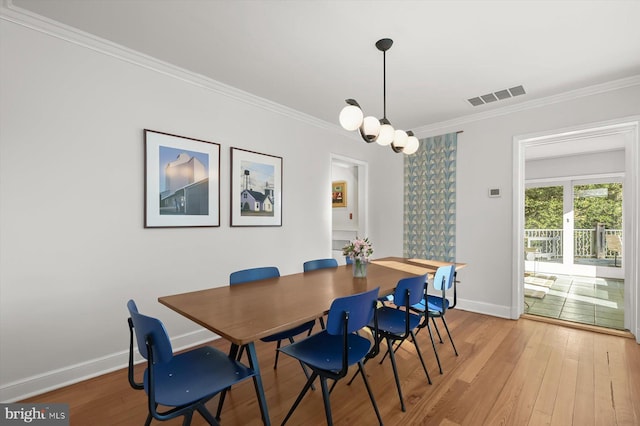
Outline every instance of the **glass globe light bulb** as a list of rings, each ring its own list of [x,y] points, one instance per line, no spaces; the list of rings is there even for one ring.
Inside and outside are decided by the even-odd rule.
[[[406,132],[402,130],[395,130],[394,135],[393,143],[394,147],[400,149],[405,147],[407,143],[408,136]]]
[[[372,116],[365,117],[361,126],[360,125],[360,130],[363,137],[370,142],[375,140],[378,136],[380,131],[380,124],[378,119]]]
[[[403,150],[403,154],[409,155],[413,154],[418,150],[419,146],[419,141],[417,137],[413,136],[409,136],[406,144]]]
[[[346,105],[342,110],[339,116],[339,120],[342,127],[346,130],[351,131],[355,130],[359,128],[363,121],[363,114],[362,110],[358,107],[354,105]]]
[[[377,143],[382,146],[386,146],[390,145],[394,138],[395,129],[389,124],[381,124],[378,137],[376,140]]]

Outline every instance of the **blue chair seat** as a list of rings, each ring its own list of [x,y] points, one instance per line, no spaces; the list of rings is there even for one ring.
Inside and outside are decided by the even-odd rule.
[[[278,333],[262,338],[261,341],[266,342],[271,342],[284,340],[302,333],[307,332],[312,329],[315,324],[315,319],[298,326],[279,333]]]
[[[427,300],[427,305],[429,311],[442,313],[448,309],[450,304],[448,299],[444,299],[438,296],[428,295]]]
[[[442,313],[448,309],[450,304],[448,299],[443,299],[437,296],[433,296],[429,295],[427,298],[427,305],[428,309],[425,309],[425,300],[423,299],[418,303],[411,306],[411,308],[419,312],[424,312],[428,310],[430,312],[436,314]]]
[[[378,318],[378,328],[384,330],[389,333],[395,334],[399,336],[406,332],[406,314],[404,310],[400,310],[396,308],[385,306],[377,310]],[[409,313],[409,329],[415,329],[420,323],[421,319],[420,315]],[[371,322],[368,327],[372,327],[374,326]]]
[[[174,355],[170,362],[163,364],[155,364],[155,399],[158,404],[169,406],[183,406],[195,401],[215,395],[225,389],[230,385],[246,378],[254,376],[253,370],[229,358],[225,353],[210,347],[201,347],[186,353]],[[144,382],[145,390],[149,393],[148,370],[144,374]]]
[[[301,361],[313,369],[318,369],[326,371],[335,372],[340,371],[342,367],[343,348],[342,346],[344,338],[342,335],[331,335],[326,331],[322,331],[314,335],[303,340],[298,341],[294,344],[280,348],[280,351]],[[353,334],[349,334],[347,337],[349,349],[348,354],[348,365],[350,366],[361,360],[370,350],[372,345],[370,341],[364,337]]]

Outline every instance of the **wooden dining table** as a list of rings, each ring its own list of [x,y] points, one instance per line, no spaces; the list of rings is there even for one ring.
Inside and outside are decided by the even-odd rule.
[[[418,275],[434,273],[439,265],[433,261],[390,257],[372,261],[368,266],[366,278],[353,278],[352,267],[348,265],[288,275],[231,286],[227,285],[158,298],[160,303],[231,342],[230,356],[235,356],[240,346],[246,346],[250,366],[256,373],[254,383],[264,424],[269,426],[270,422],[254,342],[260,339],[320,317],[327,313],[333,299],[367,291],[379,287],[379,296],[390,295],[400,279]]]

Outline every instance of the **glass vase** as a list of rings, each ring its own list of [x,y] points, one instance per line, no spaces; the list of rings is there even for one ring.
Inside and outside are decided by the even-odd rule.
[[[357,278],[362,278],[366,277],[367,271],[367,263],[357,259],[355,260],[354,260],[352,265],[353,269],[353,276]]]

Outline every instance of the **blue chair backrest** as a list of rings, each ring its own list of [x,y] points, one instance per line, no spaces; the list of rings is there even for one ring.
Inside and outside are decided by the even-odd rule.
[[[129,300],[127,305],[133,324],[135,332],[138,350],[145,359],[149,358],[147,347],[147,338],[151,336],[152,348],[154,355],[154,363],[168,363],[173,357],[173,353],[171,343],[165,328],[161,321],[155,318],[146,316],[139,313],[136,305],[133,300]]]
[[[350,265],[353,264],[353,259],[351,257],[347,256],[345,258],[346,265]]]
[[[343,329],[344,313],[348,311],[348,327],[347,332],[352,333],[366,326],[373,318],[375,306],[378,297],[379,287],[369,291],[335,299],[331,305],[328,315],[326,330],[329,334],[336,335],[343,334]]]
[[[230,274],[230,285],[239,284],[254,281],[277,277],[281,277],[279,271],[277,267],[260,267],[258,268],[254,268],[237,271]]]
[[[336,259],[330,258],[325,259],[318,259],[304,262],[303,267],[304,272],[312,271],[314,270],[328,268],[337,267],[338,263]]]
[[[425,273],[424,275],[401,279],[398,283],[394,291],[394,303],[399,306],[406,306],[406,298],[407,290],[409,290],[409,306],[415,305],[421,301],[424,296],[425,285],[427,277]]]
[[[450,265],[446,266],[442,266],[437,269],[434,280],[434,288],[437,290],[448,290],[452,287],[453,283],[454,276],[455,270],[455,265]]]

